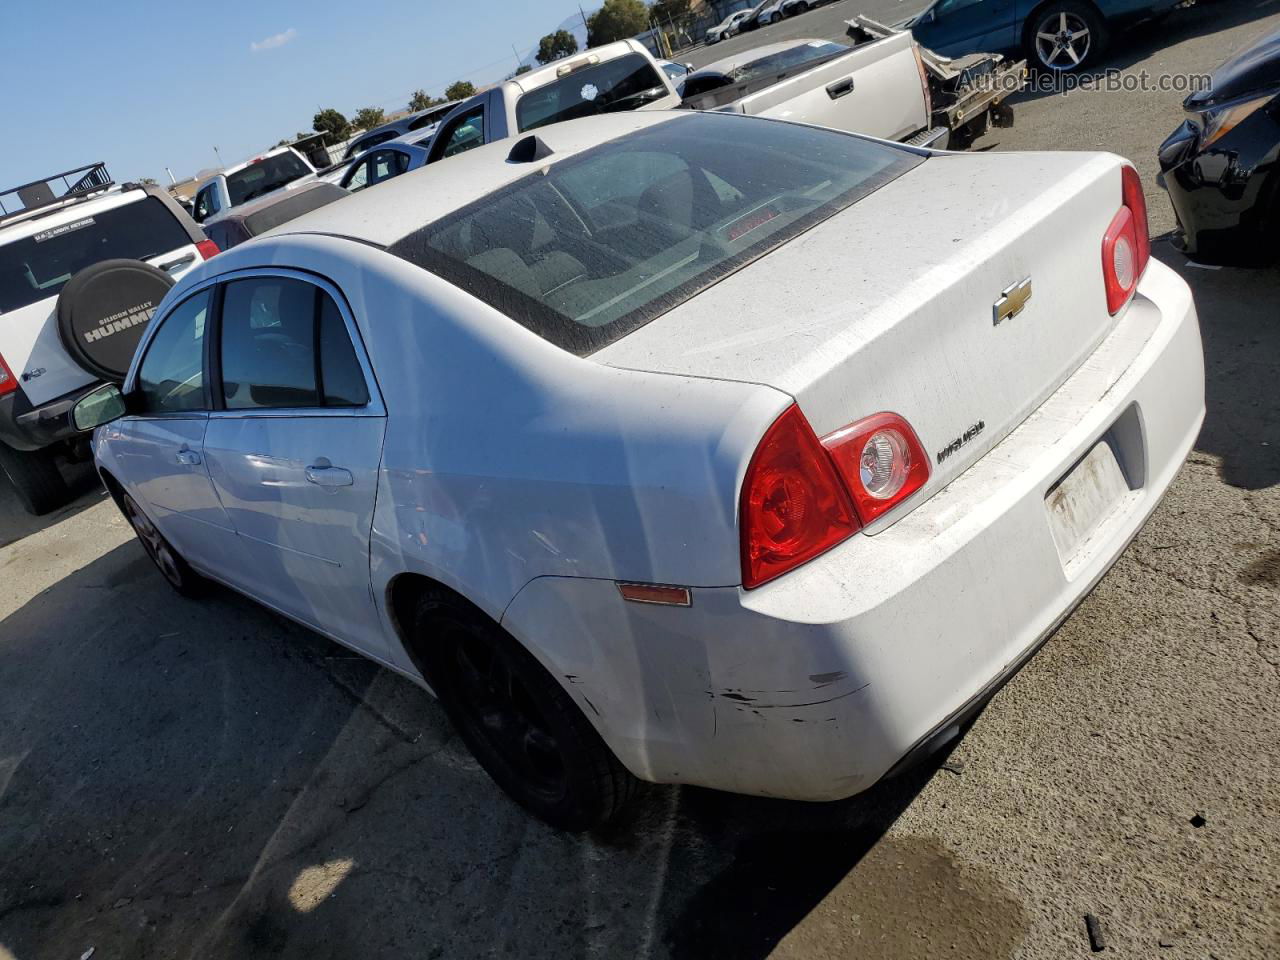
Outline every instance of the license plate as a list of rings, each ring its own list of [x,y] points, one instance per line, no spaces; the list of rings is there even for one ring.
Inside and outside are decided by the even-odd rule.
[[[1088,542],[1109,517],[1113,514],[1130,493],[1130,489],[1110,443],[1104,440],[1096,445],[1086,456],[1046,497],[1046,506],[1051,530],[1063,564],[1069,573],[1087,553]]]

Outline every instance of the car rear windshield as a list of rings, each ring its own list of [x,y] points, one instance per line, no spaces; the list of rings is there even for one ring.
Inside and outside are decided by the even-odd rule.
[[[5,313],[57,295],[75,273],[98,262],[114,258],[149,259],[191,244],[191,240],[183,226],[159,199],[144,195],[141,200],[107,210],[92,210],[70,222],[40,230],[33,235],[7,243],[0,243],[0,313]]]
[[[633,110],[668,95],[669,90],[649,60],[640,54],[629,54],[622,57],[581,69],[522,96],[515,107],[519,131],[524,131],[560,122],[598,114]]]
[[[606,346],[847,207],[924,160],[911,152],[838,132],[743,116],[689,113],[560,161],[409,235],[391,246],[391,252],[448,280],[566,350],[583,356]]]
[[[291,151],[262,159],[241,170],[227,176],[227,184],[231,205],[235,206],[280,188],[311,173],[304,162]]]

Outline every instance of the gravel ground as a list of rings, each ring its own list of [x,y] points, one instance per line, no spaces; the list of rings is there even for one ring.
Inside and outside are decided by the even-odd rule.
[[[48,522],[30,522],[0,491],[0,960],[157,957],[525,957],[1064,958],[1089,954],[1085,914],[1096,916],[1109,956],[1261,959],[1280,955],[1280,403],[1273,383],[1280,346],[1280,273],[1199,270],[1159,243],[1157,253],[1192,283],[1202,315],[1210,410],[1197,450],[1154,519],[1099,588],[944,758],[848,803],[808,807],[664,787],[646,790],[633,823],[600,837],[562,837],[529,820],[498,793],[450,733],[439,708],[409,684],[227,592],[189,602],[170,593],[110,505],[94,492]],[[1108,149],[1132,158],[1151,181],[1154,149],[1179,120],[1178,94],[1071,94],[1019,102],[1016,127],[978,143],[978,149]],[[1221,0],[1123,37],[1111,65],[1130,70],[1206,72],[1257,33],[1280,27],[1280,3]],[[848,0],[808,15],[803,35],[823,35],[813,27],[871,6]],[[1149,181],[1155,233],[1173,227],[1165,199]]]

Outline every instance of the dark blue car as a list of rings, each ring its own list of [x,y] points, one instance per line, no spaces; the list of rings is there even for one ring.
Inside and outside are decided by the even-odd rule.
[[[1092,63],[1105,49],[1111,28],[1116,24],[1163,15],[1174,8],[1182,0],[939,0],[909,24],[916,41],[944,56],[954,57],[981,51],[1020,51],[1032,65],[1053,72],[1073,71]]]

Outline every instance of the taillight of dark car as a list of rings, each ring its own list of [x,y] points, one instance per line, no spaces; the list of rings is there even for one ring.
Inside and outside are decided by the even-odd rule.
[[[1122,190],[1123,204],[1104,236],[1102,252],[1103,268],[1109,312],[1114,316],[1130,302],[1150,261],[1150,240],[1146,201],[1140,178],[1135,168],[1127,165],[1122,168]]]
[[[885,413],[866,418],[819,440],[798,406],[792,404],[766,432],[745,474],[740,506],[743,587],[750,589],[760,586],[830,550],[913,495],[929,480],[929,463],[913,429],[899,415]]]

